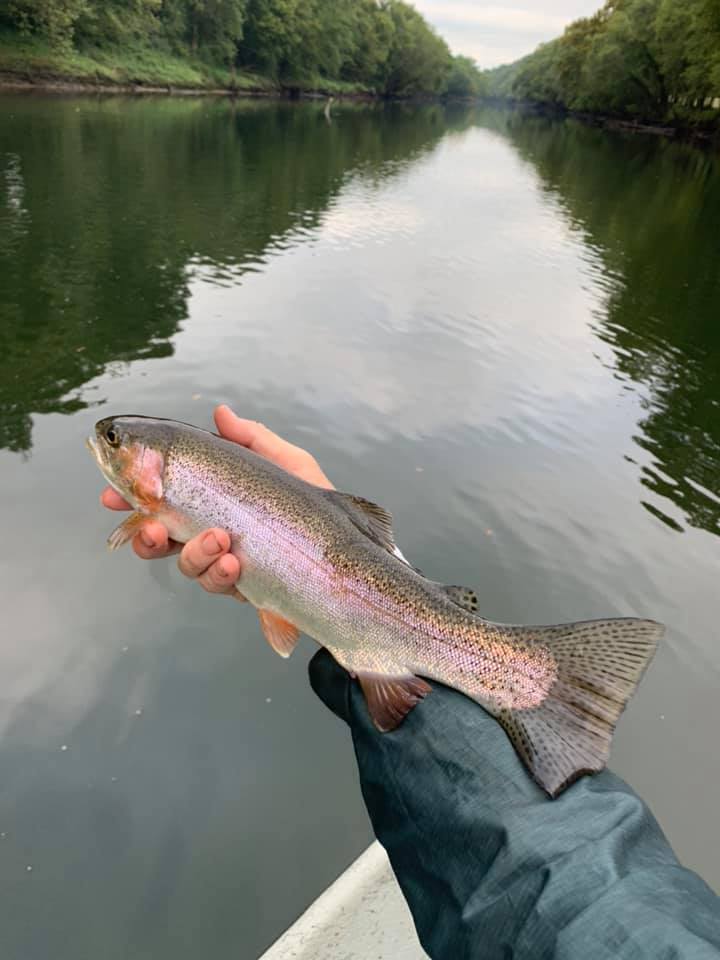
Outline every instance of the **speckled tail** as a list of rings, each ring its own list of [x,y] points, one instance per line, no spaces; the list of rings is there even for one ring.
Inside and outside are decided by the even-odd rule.
[[[607,762],[612,736],[618,719],[652,657],[665,628],[653,621],[629,619],[615,619],[528,629],[536,643],[540,642],[552,653],[557,665],[557,677],[546,698],[539,706],[524,710],[500,710],[496,714],[535,780],[553,798],[581,775],[602,769]]]

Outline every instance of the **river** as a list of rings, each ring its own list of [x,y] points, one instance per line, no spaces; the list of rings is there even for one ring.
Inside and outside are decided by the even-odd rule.
[[[203,593],[182,579],[172,562],[140,563],[129,551],[108,555],[103,543],[115,520],[97,504],[102,481],[82,444],[95,419],[112,413],[141,412],[209,425],[212,406],[222,401],[313,451],[336,485],[377,501],[393,512],[398,541],[409,558],[434,579],[476,586],[482,614],[494,620],[538,623],[613,615],[649,615],[668,624],[667,638],[618,728],[610,765],[647,799],[682,860],[720,889],[716,815],[720,805],[720,642],[717,637],[720,529],[720,163],[709,153],[661,139],[601,131],[578,124],[471,107],[335,105],[329,124],[320,104],[5,95],[0,100],[0,495],[2,635],[0,639],[0,947],[4,960],[251,957],[274,939],[370,840],[348,733],[308,689],[305,665],[315,645],[304,639],[292,660],[282,661],[264,643],[253,611]]]

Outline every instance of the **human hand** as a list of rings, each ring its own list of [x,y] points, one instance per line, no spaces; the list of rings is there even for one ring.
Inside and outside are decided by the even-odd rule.
[[[155,559],[179,553],[178,567],[185,576],[197,580],[207,592],[230,595],[239,600],[244,599],[235,586],[241,574],[241,562],[230,550],[231,542],[228,532],[217,527],[204,531],[183,545],[171,539],[165,526],[156,520],[148,518],[131,542],[134,552],[143,559]],[[284,440],[260,423],[237,417],[229,407],[222,405],[215,409],[214,418],[218,433],[226,439],[244,446],[311,484],[331,490],[332,485],[314,458],[306,451]],[[101,503],[110,510],[130,510],[131,506],[110,486],[101,493]]]

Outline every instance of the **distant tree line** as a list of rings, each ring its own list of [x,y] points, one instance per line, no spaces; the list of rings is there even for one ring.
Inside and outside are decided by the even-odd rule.
[[[556,105],[578,111],[600,112],[657,119],[717,113],[720,105],[720,0],[608,0],[594,16],[573,22],[559,38],[541,46],[532,54],[513,64],[488,72],[489,90],[492,95]]]
[[[411,5],[400,0],[4,0],[0,23],[8,29],[41,36],[53,45],[80,51],[139,44],[158,45],[179,55],[261,73],[288,87],[321,86],[323,79],[358,84],[385,95],[427,94],[472,97],[481,93],[486,80],[470,58],[452,56],[446,43]]]

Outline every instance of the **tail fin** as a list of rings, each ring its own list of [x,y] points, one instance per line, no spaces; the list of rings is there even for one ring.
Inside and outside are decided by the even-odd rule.
[[[653,621],[632,619],[612,619],[542,627],[516,628],[517,638],[544,646],[553,656],[557,665],[557,676],[546,698],[538,707],[522,710],[499,709],[496,715],[537,783],[553,798],[583,774],[604,768],[609,755],[611,739],[618,719],[653,655],[664,630],[663,626]]]

